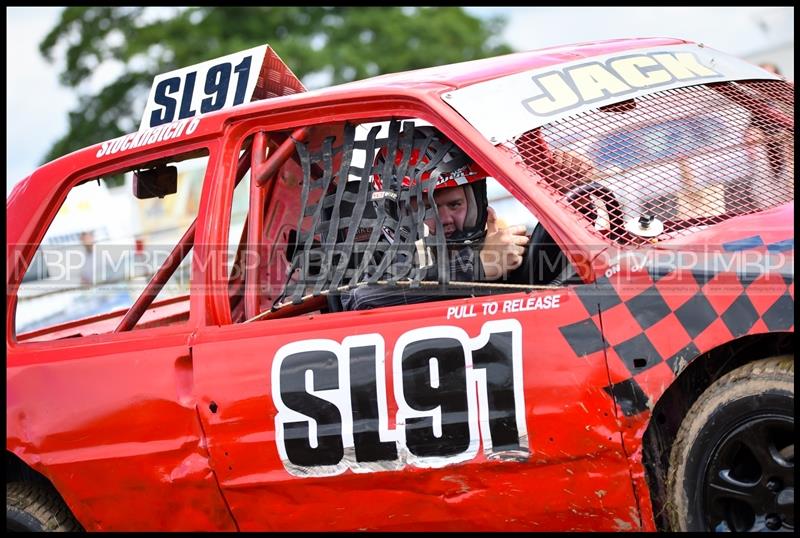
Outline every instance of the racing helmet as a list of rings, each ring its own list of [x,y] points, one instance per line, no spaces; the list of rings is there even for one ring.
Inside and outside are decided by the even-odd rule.
[[[459,148],[433,127],[425,126],[416,127],[410,126],[413,131],[411,136],[412,146],[409,158],[405,160],[401,142],[395,153],[394,162],[387,164],[388,147],[384,146],[378,153],[375,159],[372,180],[375,193],[374,199],[398,201],[400,192],[418,187],[425,194],[432,184],[434,191],[461,186],[465,194],[467,210],[462,229],[451,234],[446,240],[449,245],[472,243],[484,236],[488,212],[488,204],[485,180],[488,174]],[[402,140],[405,134],[401,132],[398,138]]]

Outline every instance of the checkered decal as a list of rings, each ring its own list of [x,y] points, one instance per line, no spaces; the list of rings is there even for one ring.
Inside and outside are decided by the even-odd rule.
[[[624,415],[633,416],[651,407],[669,385],[664,379],[672,381],[693,359],[724,341],[749,334],[794,330],[793,275],[793,238],[766,245],[759,236],[721,245],[726,253],[752,251],[754,247],[763,255],[760,264],[747,266],[745,271],[730,270],[716,271],[714,265],[702,262],[690,267],[650,267],[649,276],[637,276],[634,282],[612,281],[604,277],[592,285],[580,286],[574,289],[587,311],[588,319],[559,328],[561,333],[579,357],[606,348],[611,382],[604,390],[613,396]],[[773,268],[768,272],[757,269],[764,266]],[[770,258],[781,253],[781,260]]]

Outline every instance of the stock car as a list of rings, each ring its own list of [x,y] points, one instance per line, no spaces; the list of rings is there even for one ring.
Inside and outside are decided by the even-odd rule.
[[[7,530],[365,530],[792,531],[794,466],[793,85],[778,76],[704,45],[670,38],[637,38],[563,46],[383,76],[308,92],[267,44],[155,77],[139,130],[46,163],[17,185],[7,200]],[[18,334],[14,321],[26,270],[69,191],[110,175],[129,174],[135,198],[175,196],[175,168],[199,157],[205,171],[196,216],[131,307]],[[505,279],[460,281],[449,278],[445,240],[422,225],[427,211],[409,203],[409,191],[424,196],[424,166],[375,157],[409,143],[400,133],[435,128],[535,218],[521,267]],[[192,261],[189,293],[161,300],[158,294],[184,258]],[[393,299],[390,306],[345,309],[344,297],[368,286]],[[239,229],[231,215],[232,201],[244,199],[249,211]],[[568,168],[558,156],[571,155],[586,167]],[[405,172],[418,182],[404,189],[396,179]]]

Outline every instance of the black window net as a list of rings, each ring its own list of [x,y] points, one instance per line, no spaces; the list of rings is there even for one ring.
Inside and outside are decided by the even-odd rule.
[[[453,146],[452,142],[416,129],[412,121],[391,120],[388,124],[386,137],[379,137],[381,125],[370,127],[364,140],[356,140],[356,125],[346,123],[340,140],[332,136],[325,138],[315,151],[309,143],[296,142],[296,149],[303,172],[301,207],[296,233],[288,252],[290,263],[287,282],[283,294],[275,303],[275,309],[286,304],[300,304],[306,297],[324,294],[337,294],[362,286],[379,284],[390,289],[402,284],[406,288],[419,288],[421,284],[436,284],[441,292],[445,290],[452,277],[476,271],[474,256],[449,255],[442,223],[439,217],[433,195],[437,175],[442,169],[444,159]],[[354,152],[363,151],[363,166],[354,165]],[[411,157],[425,154],[425,159]]]

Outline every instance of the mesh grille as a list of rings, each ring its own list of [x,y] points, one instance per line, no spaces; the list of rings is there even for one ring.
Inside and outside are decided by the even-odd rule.
[[[715,224],[735,216],[753,213],[793,200],[794,157],[793,86],[785,81],[746,81],[721,83],[668,90],[576,115],[528,132],[506,146],[522,163],[533,178],[596,233],[623,246],[637,246],[690,233],[700,227]]]

